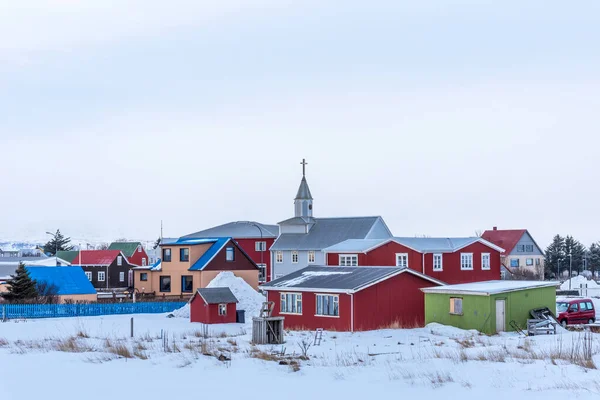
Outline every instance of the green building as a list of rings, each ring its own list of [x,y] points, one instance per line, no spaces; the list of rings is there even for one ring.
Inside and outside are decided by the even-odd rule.
[[[464,329],[474,329],[487,334],[514,330],[509,322],[514,321],[520,328],[526,329],[528,319],[531,319],[530,310],[542,307],[547,307],[554,312],[556,305],[556,282],[530,281],[488,281],[482,282],[434,287],[421,289],[425,294],[425,324],[434,322]]]

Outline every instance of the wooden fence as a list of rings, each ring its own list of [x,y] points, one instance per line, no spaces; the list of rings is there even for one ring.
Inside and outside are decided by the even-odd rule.
[[[87,304],[0,304],[1,311],[0,318],[5,319],[32,318],[80,317],[125,314],[164,313],[171,312],[184,306],[187,302],[142,302],[138,303],[121,303]]]

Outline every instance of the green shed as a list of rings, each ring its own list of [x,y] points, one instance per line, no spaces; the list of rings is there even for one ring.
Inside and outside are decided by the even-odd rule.
[[[487,281],[481,282],[425,288],[421,289],[425,295],[425,324],[435,322],[464,329],[474,329],[487,334],[514,330],[511,326],[511,320],[524,330],[527,326],[527,320],[531,319],[530,310],[542,307],[547,307],[554,312],[556,305],[556,282],[530,281]]]

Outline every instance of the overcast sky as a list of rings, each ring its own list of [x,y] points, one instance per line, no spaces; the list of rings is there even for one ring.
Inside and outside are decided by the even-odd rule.
[[[587,245],[600,239],[598,133],[600,102],[599,1],[456,1],[206,0],[9,0],[0,4],[0,239],[42,238],[47,230],[59,229],[75,237],[153,239],[159,235],[162,218],[165,236],[178,236],[234,220],[281,221],[293,215],[293,201],[301,176],[300,159],[307,158],[307,178],[314,198],[316,217],[381,215],[395,235],[468,236],[487,228],[527,228],[544,248],[555,233],[572,234]]]

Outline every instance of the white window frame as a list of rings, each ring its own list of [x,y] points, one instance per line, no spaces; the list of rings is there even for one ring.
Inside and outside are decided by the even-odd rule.
[[[262,283],[266,282],[267,276],[267,264],[263,263],[258,263],[257,266],[259,267],[259,283]],[[260,272],[262,270],[264,270],[263,278],[260,277],[261,273]]]
[[[452,297],[450,298],[449,313],[452,315],[464,315],[463,306],[463,298],[459,297]],[[461,300],[458,303],[457,300]],[[456,306],[459,305],[459,307]],[[456,309],[459,308],[458,310]]]
[[[310,250],[312,251],[308,251],[308,263],[310,264],[314,264],[316,259],[315,252],[314,250]]]
[[[302,315],[303,310],[302,297],[302,293],[296,292],[280,292],[280,314],[289,315]],[[292,302],[295,302],[295,306],[296,312],[291,311],[287,311],[288,307],[287,306],[287,295],[296,296],[292,298]],[[286,311],[283,311],[283,305],[285,302],[286,308],[285,306]],[[300,308],[300,312],[298,312],[298,308]]]
[[[297,264],[299,261],[299,256],[298,251],[292,251],[291,254],[291,260],[292,264]]]
[[[99,282],[105,282],[106,278],[106,276],[105,271],[98,271],[97,276],[98,283]]]
[[[85,274],[88,280],[91,281],[92,281],[93,277],[93,275],[91,271],[85,271]]]
[[[437,254],[433,254],[433,271],[437,272],[442,271],[443,271],[443,254],[441,253],[435,253]],[[439,260],[439,265],[436,265],[436,258],[440,259]]]
[[[395,254],[396,260],[396,266],[399,267],[409,268],[409,254],[407,253],[397,253]],[[405,265],[401,265],[401,263],[399,263],[399,258],[404,258],[405,260]]]
[[[123,257],[120,255],[118,256],[117,257],[117,264],[118,266],[122,266],[123,261]]]
[[[461,270],[473,270],[473,253],[460,253],[461,261]],[[468,266],[466,262],[464,262],[469,260],[470,258],[470,266]]]
[[[339,254],[338,263],[339,266],[346,266],[351,267],[358,266],[358,254]]]
[[[255,243],[255,251],[258,252],[262,252],[266,251],[266,241],[258,241],[256,242]]]
[[[283,251],[276,251],[275,254],[275,261],[278,265],[279,264],[283,263]]]
[[[326,293],[319,293],[315,294],[315,317],[336,318],[340,318],[339,297],[339,295],[335,295]],[[333,301],[334,304],[338,303],[337,304],[337,315],[321,314],[318,313],[318,305],[319,297],[331,297]]]
[[[229,262],[234,262],[235,260],[235,251],[234,247],[230,246],[228,247],[226,247],[226,261]]]
[[[221,316],[226,316],[227,314],[227,304],[225,303],[220,303],[218,306],[218,315]]]
[[[138,245],[137,250],[137,251],[141,253],[142,251],[142,245]]]
[[[147,261],[145,257],[143,258],[142,259],[142,266],[147,266]]]
[[[121,271],[120,273],[119,271],[119,280],[120,282],[124,282],[125,280],[125,272]]]
[[[482,253],[481,256],[481,269],[484,270],[491,270],[491,254],[489,253]],[[486,263],[484,261],[486,260],[487,257],[487,266]]]

